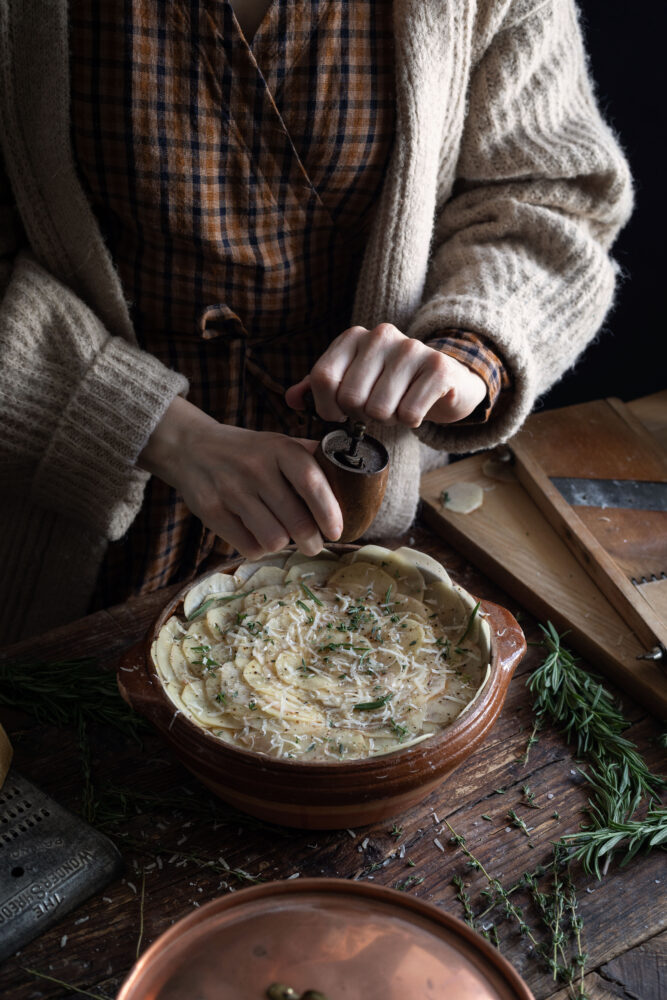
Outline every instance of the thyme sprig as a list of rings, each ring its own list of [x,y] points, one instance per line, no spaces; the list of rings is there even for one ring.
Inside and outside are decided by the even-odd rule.
[[[583,922],[577,911],[576,893],[567,868],[568,854],[561,844],[554,844],[551,862],[523,874],[517,883],[506,889],[498,879],[492,876],[469,848],[464,837],[456,832],[449,822],[444,820],[452,835],[450,840],[466,856],[468,868],[483,874],[487,887],[479,892],[486,905],[480,913],[475,913],[473,902],[462,877],[456,874],[451,881],[456,889],[456,897],[463,907],[465,921],[499,948],[500,944],[495,921],[484,921],[494,911],[517,924],[520,935],[528,940],[535,954],[552,973],[554,980],[559,979],[566,983],[572,1000],[589,1000],[583,982],[587,956],[582,947]],[[522,890],[527,893],[547,935],[543,942],[538,939],[538,931],[530,926],[523,907],[511,898]],[[547,878],[548,884],[545,888],[541,888],[541,880]]]
[[[529,678],[528,687],[536,697],[534,706],[539,724],[547,717],[560,726],[569,742],[576,742],[577,754],[587,758],[588,770],[581,773],[590,786],[589,809],[590,824],[563,838],[573,858],[580,860],[586,872],[600,877],[605,873],[614,854],[623,851],[621,866],[627,864],[639,851],[662,845],[667,841],[667,808],[660,806],[657,797],[666,784],[663,778],[652,773],[633,742],[622,735],[629,724],[597,677],[580,668],[573,656],[565,647],[551,622],[542,629],[547,655],[543,663]],[[649,804],[644,819],[633,818],[643,804]]]

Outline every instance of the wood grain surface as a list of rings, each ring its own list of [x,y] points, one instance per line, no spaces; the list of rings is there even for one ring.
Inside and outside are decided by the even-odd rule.
[[[631,630],[509,468],[505,469],[506,480],[499,480],[487,474],[488,453],[480,453],[422,476],[423,516],[427,523],[512,595],[524,607],[542,618],[549,617],[560,630],[569,630],[571,645],[659,718],[667,719],[667,672],[651,661],[639,659],[647,647]],[[631,456],[625,463],[632,472],[650,469],[651,475],[661,475],[661,429],[667,428],[667,391],[627,404],[632,420],[641,421],[654,445],[653,450],[641,439],[648,456],[646,463],[634,465]],[[652,538],[653,555],[643,561],[647,580],[636,589],[667,629],[667,579],[650,579],[650,572],[658,571],[666,555],[667,535],[651,523],[642,535]],[[441,502],[442,495],[454,482],[473,482],[484,490],[483,506],[465,516],[448,510]],[[602,475],[612,468],[613,434],[608,441],[604,435],[600,459],[589,458],[583,445],[577,450],[579,475]],[[543,445],[549,475],[564,472],[566,459],[545,443],[548,436],[544,418],[561,410],[528,418],[529,429],[535,420],[535,440]],[[593,507],[584,517],[588,526],[594,517],[602,518],[599,535],[615,554],[623,548],[622,538],[629,538],[634,546],[638,539],[610,530],[615,523],[608,512]],[[635,422],[631,427],[608,405],[614,428],[619,420],[623,426],[628,451],[635,436]],[[573,407],[579,413],[569,429],[573,436],[581,423],[581,408]],[[656,513],[663,526],[667,513]],[[598,415],[594,427],[606,426]]]
[[[531,646],[511,685],[505,708],[485,744],[424,803],[392,821],[352,831],[301,832],[264,825],[217,802],[175,761],[158,737],[147,733],[142,750],[112,729],[96,728],[93,733],[93,781],[101,796],[122,788],[147,799],[132,806],[127,820],[106,826],[101,812],[95,825],[107,831],[122,850],[126,866],[122,877],[0,967],[0,996],[18,1000],[74,997],[79,994],[26,971],[32,969],[103,998],[113,998],[137,956],[176,920],[217,895],[242,888],[249,878],[281,879],[296,875],[370,879],[390,887],[415,878],[408,891],[462,917],[450,879],[461,873],[477,906],[483,882],[469,871],[442,822],[447,819],[493,874],[509,885],[550,855],[550,842],[579,827],[587,792],[572,751],[557,732],[544,728],[525,765],[522,761],[534,720],[525,680],[541,660],[540,651]],[[660,964],[656,937],[667,925],[665,854],[659,850],[620,870],[614,865],[600,883],[575,868],[592,994],[598,1000],[612,996],[659,1000],[664,982],[663,972],[637,972],[638,962]],[[25,659],[94,654],[107,666],[143,633],[171,592],[167,591],[101,613],[3,652],[4,658]],[[16,766],[25,776],[76,813],[81,807],[82,773],[76,732],[37,724],[25,714],[2,711],[2,721],[14,742]],[[463,586],[520,614],[529,641],[539,638],[536,623],[507,595],[427,529],[421,527],[389,544],[411,544],[440,558]],[[538,1000],[563,996],[560,985],[541,969],[511,924],[499,925],[502,951],[528,982]],[[654,769],[660,768],[664,754],[655,741],[661,730],[646,712],[626,699],[623,707],[632,724],[628,732]],[[515,809],[531,828],[530,841],[507,820],[508,810]],[[642,992],[614,992],[615,976],[641,985]],[[538,809],[527,808],[521,787],[532,789]]]

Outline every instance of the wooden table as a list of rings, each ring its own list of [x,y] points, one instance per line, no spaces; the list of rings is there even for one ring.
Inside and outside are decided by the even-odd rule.
[[[554,730],[545,727],[524,766],[522,760],[534,718],[525,679],[541,660],[540,650],[531,646],[512,683],[504,710],[486,744],[421,805],[391,822],[351,831],[305,832],[270,828],[213,800],[174,759],[157,736],[147,735],[143,751],[112,729],[94,731],[93,780],[101,790],[122,785],[156,800],[132,810],[127,822],[107,828],[126,859],[125,875],[0,967],[0,996],[13,1000],[77,996],[73,991],[26,973],[27,967],[102,997],[112,998],[138,955],[168,927],[195,907],[225,892],[242,888],[247,875],[269,880],[299,876],[365,878],[390,887],[413,876],[416,881],[406,890],[456,915],[463,916],[450,879],[463,873],[475,901],[484,883],[469,871],[442,824],[446,817],[492,874],[508,885],[550,855],[550,842],[579,827],[587,793],[570,748]],[[614,866],[600,883],[574,868],[588,954],[586,986],[593,999],[630,998],[656,1000],[667,995],[667,907],[665,854],[657,850],[621,870]],[[170,590],[102,612],[3,652],[6,657],[40,659],[95,655],[107,666],[143,632],[170,594]],[[14,743],[16,765],[23,774],[74,812],[80,809],[81,761],[75,732],[40,726],[27,716],[3,711],[2,720]],[[388,544],[412,544],[439,557],[468,590],[518,611],[514,602],[426,529],[418,526],[411,534]],[[563,1000],[566,991],[541,970],[510,923],[499,925],[502,949],[539,998]],[[654,771],[660,771],[665,755],[656,742],[660,727],[626,698],[623,709],[633,725],[628,732]],[[512,808],[533,828],[531,849],[525,836],[506,819]],[[529,641],[540,637],[535,620],[520,616]],[[529,784],[539,808],[528,809],[521,788]],[[231,875],[217,862],[221,857],[238,875]]]

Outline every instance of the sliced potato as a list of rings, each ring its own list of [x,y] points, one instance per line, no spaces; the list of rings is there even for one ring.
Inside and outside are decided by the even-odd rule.
[[[170,652],[174,644],[174,636],[182,636],[182,631],[179,622],[175,617],[171,617],[161,628],[156,639],[153,643],[151,649],[151,655],[154,663],[157,668],[166,681],[170,681],[174,680],[174,676],[170,661]]]
[[[218,725],[222,714],[222,709],[218,707],[216,702],[210,702],[206,695],[203,682],[199,680],[193,680],[182,689],[181,698],[186,707],[195,717],[198,721],[205,725]]]
[[[299,654],[289,651],[279,654],[274,665],[274,669],[277,677],[281,683],[311,691],[317,691],[329,693],[338,689],[334,680],[321,673],[315,673],[309,670],[308,666]]]
[[[291,582],[297,582],[301,580],[309,586],[324,586],[334,572],[341,567],[339,561],[327,560],[317,560],[308,560],[292,566],[288,571],[285,580],[286,583]]]
[[[443,565],[427,554],[407,547],[401,547],[395,550],[395,555],[401,554],[408,562],[410,562],[418,568],[427,584],[439,579],[447,583],[451,582],[449,575]]]
[[[444,492],[442,503],[445,508],[457,513],[467,514],[482,506],[484,495],[484,491],[478,484],[463,481],[450,484]]]
[[[227,594],[232,592],[237,588],[233,575],[218,572],[204,578],[188,591],[184,599],[183,606],[184,615],[188,618],[199,608],[206,599],[214,594]]]
[[[249,589],[256,590],[267,586],[278,585],[284,583],[286,574],[284,568],[273,565],[265,565],[256,569],[250,576],[245,579],[243,586],[243,592]]]
[[[407,619],[399,631],[399,644],[406,655],[414,655],[418,653],[424,641],[424,631],[421,625],[412,619]]]
[[[287,560],[287,555],[285,551],[274,554],[265,556],[258,560],[244,562],[238,567],[233,576],[236,583],[237,588],[241,587],[258,569],[265,566],[284,567]]]
[[[251,660],[243,671],[243,677],[249,687],[263,696],[263,702],[259,707],[264,714],[283,719],[293,721],[301,725],[311,725],[323,728],[325,721],[324,714],[315,707],[306,703],[294,691],[285,691],[278,682],[268,671],[255,660]]]
[[[459,625],[466,620],[466,605],[462,598],[460,589],[453,584],[441,580],[437,580],[427,586],[424,596],[425,605],[439,614],[443,625]]]
[[[360,561],[343,566],[330,576],[328,586],[332,588],[346,590],[357,587],[366,590],[370,589],[379,600],[383,599],[388,591],[393,594],[396,586],[395,582],[390,576],[377,566],[370,563]]]
[[[284,564],[284,568],[288,570],[297,565],[304,562],[325,560],[338,562],[336,555],[324,547],[319,554],[312,556],[306,555],[298,551],[291,553]]]
[[[340,557],[340,562],[348,565],[358,561],[362,561],[372,563],[376,565],[381,565],[383,559],[391,554],[391,550],[385,547],[373,544],[369,544],[346,553]]]
[[[169,655],[172,674],[175,683],[180,683],[181,687],[189,681],[192,676],[192,672],[189,666],[188,660],[185,656],[182,643],[172,643]]]
[[[390,608],[393,613],[403,614],[408,613],[426,619],[430,613],[424,604],[416,598],[404,595],[399,593],[394,600],[390,600]]]

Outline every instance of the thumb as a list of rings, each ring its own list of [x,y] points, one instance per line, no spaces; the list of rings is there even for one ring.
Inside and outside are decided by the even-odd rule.
[[[285,399],[287,403],[291,408],[299,410],[305,409],[305,405],[304,398],[306,394],[310,389],[311,383],[309,374],[299,382],[289,387],[285,393]]]

